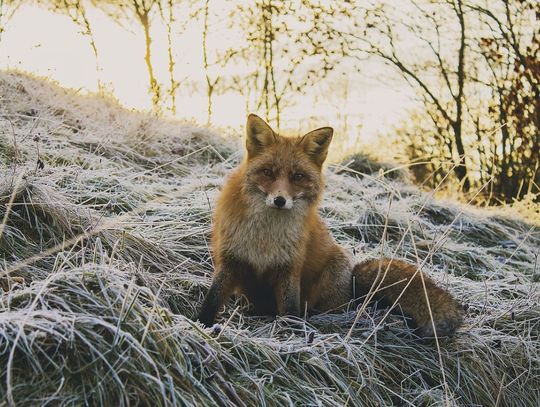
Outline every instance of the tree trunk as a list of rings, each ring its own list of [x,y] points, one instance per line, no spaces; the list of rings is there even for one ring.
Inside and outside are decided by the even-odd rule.
[[[270,28],[272,12],[271,0],[267,0],[263,5],[262,14],[262,23],[264,28],[263,47],[263,55],[265,74],[264,73],[263,96],[265,107],[265,116],[266,122],[270,120],[270,91],[271,83],[270,85],[271,75],[271,41],[272,41]]]
[[[168,56],[168,67],[170,82],[170,87],[169,94],[171,98],[171,113],[176,116],[176,92],[178,88],[179,84],[175,79],[174,72],[175,63],[172,48],[172,27],[175,20],[173,10],[174,5],[172,0],[167,1],[168,11],[168,17],[166,23],[167,34]],[[164,13],[162,13],[162,17],[165,22]]]
[[[158,110],[160,101],[160,88],[158,84],[154,74],[153,67],[151,59],[151,40],[150,29],[149,14],[146,10],[142,13],[138,13],[139,19],[143,27],[145,39],[146,52],[145,53],[145,63],[146,63],[149,76],[150,89],[152,93],[152,102],[154,109]]]
[[[79,9],[83,23],[86,33],[85,33],[88,37],[95,59],[95,66],[97,78],[98,93],[103,90],[103,85],[101,81],[101,71],[99,61],[99,57],[96,43],[94,38],[92,29],[89,21],[86,15],[86,12],[81,3],[80,8]]]
[[[465,163],[465,151],[464,146],[462,140],[462,132],[461,121],[452,124],[457,152],[459,156],[459,163],[454,167],[454,171],[459,180],[462,185],[463,191],[468,192],[470,188],[470,181],[467,176],[467,171]]]
[[[458,93],[455,99],[456,103],[456,119],[452,126],[454,131],[455,141],[459,158],[459,165],[455,167],[455,173],[462,184],[462,187],[465,192],[468,192],[470,188],[470,181],[467,176],[467,171],[465,159],[465,151],[462,138],[463,104],[463,100],[465,76],[465,49],[466,45],[465,40],[466,36],[465,31],[464,13],[462,9],[462,2],[458,0],[455,6],[455,10],[457,14],[460,26],[460,47],[458,57]]]
[[[214,83],[213,85],[209,73],[209,65],[208,58],[207,39],[209,26],[208,22],[209,14],[209,0],[206,0],[204,8],[204,26],[202,36],[203,60],[205,72],[205,76],[207,84],[207,124],[210,124],[212,120],[213,106],[213,101]]]

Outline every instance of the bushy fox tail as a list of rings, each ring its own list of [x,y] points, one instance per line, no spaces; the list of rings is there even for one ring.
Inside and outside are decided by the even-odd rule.
[[[390,305],[395,304],[407,316],[411,317],[417,328],[417,334],[423,337],[434,337],[434,327],[438,337],[452,335],[461,324],[463,319],[463,310],[450,293],[437,286],[434,281],[424,274],[413,265],[399,260],[391,259],[369,260],[354,266],[353,273],[355,284],[355,293],[356,297],[367,295],[370,300],[382,300]],[[429,307],[426,297],[429,301]]]

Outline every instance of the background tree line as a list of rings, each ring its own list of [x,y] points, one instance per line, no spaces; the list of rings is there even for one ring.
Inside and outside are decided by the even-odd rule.
[[[333,72],[346,73],[347,87],[355,87],[352,74],[361,73],[364,61],[374,59],[387,65],[414,89],[418,103],[407,119],[390,135],[401,159],[413,163],[410,168],[416,180],[430,188],[443,184],[467,193],[473,193],[490,203],[500,203],[528,197],[538,202],[540,198],[540,3],[534,0],[410,0],[405,2],[383,1],[367,4],[359,1],[277,0],[235,1],[198,0],[0,0],[0,28],[22,3],[37,5],[68,16],[86,38],[95,58],[96,70],[100,70],[99,48],[94,38],[94,25],[88,17],[88,9],[98,9],[126,30],[136,24],[144,34],[142,59],[148,74],[148,87],[156,113],[170,112],[177,115],[176,97],[184,82],[177,77],[176,66],[187,61],[175,59],[173,51],[175,41],[188,24],[201,24],[200,46],[204,71],[208,122],[212,123],[214,100],[217,95],[232,92],[242,95],[246,101],[245,111],[258,111],[279,129],[284,114],[310,90],[331,82],[329,78]],[[155,72],[153,50],[153,26],[158,20],[164,26],[168,51],[168,78],[158,78]],[[237,40],[225,47],[218,39],[226,33]]]
[[[414,11],[405,15],[389,3],[366,11],[365,18],[367,33],[357,38],[364,43],[366,52],[382,59],[392,66],[416,89],[421,105],[398,130],[397,144],[406,151],[406,158],[419,164],[411,167],[416,179],[432,187],[444,182],[453,182],[464,192],[482,190],[481,197],[492,203],[506,202],[529,196],[537,201],[540,189],[540,2],[533,0],[508,0],[476,1],[456,0],[452,1],[412,1]],[[413,42],[417,47],[413,54],[404,52],[404,42]]]

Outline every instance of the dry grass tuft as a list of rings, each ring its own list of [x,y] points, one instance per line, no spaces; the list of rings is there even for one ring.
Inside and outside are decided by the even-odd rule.
[[[239,161],[238,147],[205,128],[161,120],[139,113],[127,112],[112,102],[89,96],[83,97],[43,81],[12,73],[0,73],[0,267],[2,288],[0,300],[0,405],[94,405],[117,406],[221,405],[436,406],[538,406],[540,398],[540,313],[539,266],[540,230],[522,220],[436,200],[409,184],[377,173],[357,177],[358,169],[333,166],[328,171],[328,189],[321,209],[337,239],[360,259],[388,255],[419,263],[427,259],[425,270],[467,306],[466,324],[453,339],[440,341],[440,349],[413,336],[400,317],[392,316],[381,322],[386,310],[368,308],[347,338],[356,311],[314,316],[292,325],[286,317],[275,320],[249,317],[242,298],[228,304],[221,327],[206,331],[191,321],[209,284],[212,266],[207,248],[213,202],[224,175]]]

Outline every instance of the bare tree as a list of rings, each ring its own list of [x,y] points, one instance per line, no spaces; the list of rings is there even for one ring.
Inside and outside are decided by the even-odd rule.
[[[34,0],[37,4],[48,7],[54,12],[66,15],[71,19],[74,24],[81,28],[81,33],[87,37],[91,48],[94,55],[97,80],[97,86],[99,91],[103,90],[103,85],[101,81],[101,70],[100,66],[98,48],[94,37],[93,30],[87,15],[87,10],[83,0]]]
[[[21,0],[0,0],[0,44],[2,39],[2,35],[5,29],[6,24],[11,18],[14,14],[18,8],[24,2]]]
[[[209,24],[210,0],[205,0],[203,8],[203,23],[202,40],[203,62],[207,87],[207,123],[210,124],[212,120],[213,106],[213,98],[214,92],[220,80],[220,76],[216,75],[212,77],[210,70],[211,63],[209,61],[209,50],[208,37],[210,28]]]
[[[224,78],[222,73],[235,50],[235,43],[228,46],[220,42],[216,45],[217,32],[222,32],[228,28],[228,23],[224,21],[223,14],[232,5],[222,2],[210,2],[210,0],[200,0],[192,3],[191,7],[190,20],[196,21],[202,25],[201,30],[201,40],[202,62],[206,87],[207,111],[207,125],[212,123],[214,111],[214,98],[218,92],[226,90],[219,88]]]
[[[283,110],[292,103],[292,96],[300,94],[326,77],[349,53],[349,44],[346,37],[339,34],[336,28],[346,19],[351,17],[354,11],[354,5],[348,2],[323,2],[312,0],[301,0],[285,2],[273,0],[258,0],[251,3],[238,5],[231,12],[229,19],[236,29],[240,29],[246,42],[229,53],[229,63],[247,65],[250,69],[246,69],[232,79],[230,86],[245,95],[249,92],[251,109],[257,110],[263,109],[265,118],[280,127]]]
[[[402,3],[382,3],[372,9],[365,10],[365,31],[363,35],[351,34],[362,44],[368,45],[359,49],[381,59],[396,69],[411,86],[416,89],[434,125],[445,137],[450,160],[455,160],[454,171],[464,190],[470,190],[470,181],[467,175],[467,157],[463,136],[464,102],[467,48],[467,27],[465,11],[461,0],[441,2],[411,0],[404,12]],[[405,46],[405,41],[416,46],[420,45],[423,53],[417,53],[418,58],[411,57],[411,50]]]
[[[92,0],[92,3],[98,8],[102,10],[121,26],[124,22],[135,20],[141,25],[143,31],[145,42],[145,55],[144,60],[147,68],[149,79],[149,85],[152,96],[152,103],[156,111],[160,111],[161,91],[161,87],[156,78],[152,61],[152,40],[151,33],[152,19],[154,12],[158,10],[160,4],[160,0],[117,0],[105,2],[97,0]]]
[[[495,178],[490,190],[493,200],[508,200],[522,197],[531,193],[540,194],[540,23],[540,3],[532,0],[520,1],[500,0],[484,5],[473,3],[468,7],[483,19],[489,34],[482,36],[478,44],[478,51],[483,57],[490,73],[485,83],[492,91],[492,98],[489,107],[489,112],[497,129],[488,129],[500,134],[499,144],[501,149],[492,148],[489,155],[484,151],[485,161],[490,161],[494,167],[492,171]]]
[[[181,83],[175,79],[175,62],[173,52],[173,27],[176,21],[174,14],[174,7],[175,5],[173,0],[166,0],[163,5],[160,1],[158,5],[159,7],[160,15],[166,27],[167,35],[168,70],[170,83],[170,87],[168,91],[171,101],[171,113],[176,116],[176,93]]]
[[[540,3],[533,0],[501,0],[485,2],[478,0],[411,0],[406,7],[402,2],[399,10],[395,8],[395,3],[385,2],[365,11],[365,31],[363,35],[353,34],[363,46],[358,49],[383,60],[392,67],[416,90],[422,102],[421,106],[398,131],[401,144],[405,146],[409,158],[424,163],[412,168],[419,180],[433,186],[443,179],[452,180],[446,173],[451,168],[463,191],[468,191],[472,185],[487,192],[486,201],[493,203],[520,198],[530,193],[539,194],[539,140],[540,95],[539,32]]]
[[[94,56],[98,90],[102,91],[103,87],[100,75],[101,70],[99,60],[99,55],[97,45],[94,36],[92,27],[87,15],[87,10],[84,0],[22,0],[16,1],[0,0],[0,36],[3,30],[1,21],[4,14],[4,5],[10,6],[11,10],[8,16],[12,16],[18,6],[25,4],[31,5],[35,5],[46,8],[55,13],[66,15],[71,19],[73,23],[81,29],[81,34],[87,37]]]

